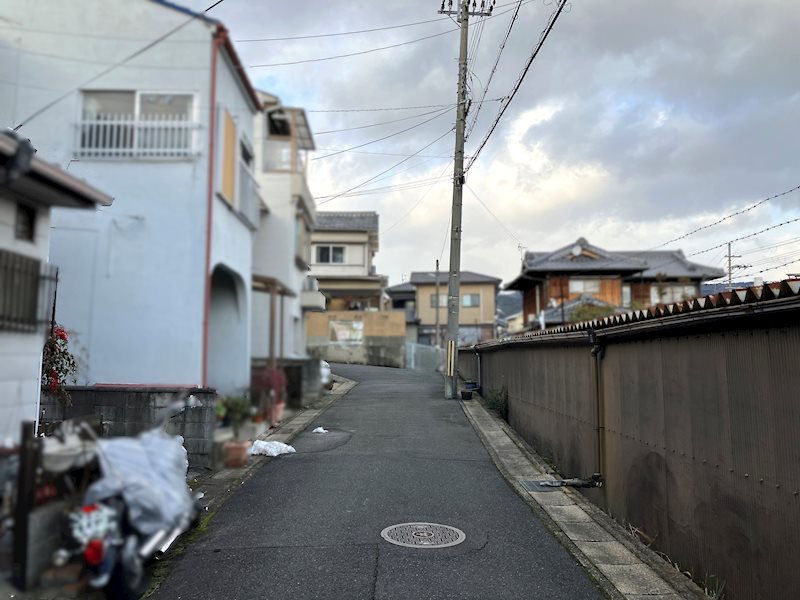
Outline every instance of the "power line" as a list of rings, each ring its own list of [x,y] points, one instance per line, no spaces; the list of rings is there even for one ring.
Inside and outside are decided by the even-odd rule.
[[[452,161],[446,165],[438,177],[434,178],[435,180],[426,190],[412,207],[396,221],[385,230],[384,231],[384,236],[407,218],[422,202],[437,184],[442,182],[444,174],[449,168],[452,163]]]
[[[500,59],[510,35],[512,29],[518,16],[523,0],[519,0],[513,14],[507,30],[503,39],[500,45],[498,53],[483,91],[482,97],[478,105],[471,124],[467,133],[466,138],[468,139],[477,122],[478,116],[489,87],[498,67]]]
[[[86,86],[120,66],[152,48],[162,41],[198,18],[199,15],[193,14],[189,19],[168,31],[113,65],[97,74],[84,81],[74,88],[61,95],[37,110],[28,117],[22,120],[12,131],[16,131],[38,116],[68,97],[76,91]],[[219,5],[223,0],[219,0],[204,10],[204,13]]]
[[[750,206],[726,216],[714,222],[697,228],[685,234],[667,241],[651,249],[656,249],[677,241],[684,239],[701,231],[711,228],[737,216],[748,212],[771,200],[787,195],[799,189],[800,189],[800,184],[794,187],[785,191],[763,199]]]
[[[331,37],[358,34],[396,29],[449,20],[446,18],[437,18],[435,19],[427,20],[410,23],[380,27],[368,29],[320,34],[281,37],[263,38],[239,39],[234,41],[238,43],[265,42],[299,40]]]
[[[315,131],[314,136],[351,131],[369,128],[393,123],[403,121],[436,113],[439,110],[434,110],[401,118],[364,125],[346,128],[322,131]]]
[[[313,158],[312,160],[315,161],[333,156],[369,145],[409,131],[436,119],[448,113],[448,110],[442,110],[432,117],[405,129],[374,140],[369,141],[352,147]],[[415,154],[410,156],[415,156]]]
[[[431,182],[436,181],[450,180],[451,176],[434,177],[425,178],[408,182],[372,188],[368,188],[355,192],[342,194],[338,197],[351,197],[378,194],[390,193],[400,191],[407,191],[424,187]],[[316,200],[329,198],[337,194],[330,194],[322,196],[315,196]]]
[[[471,187],[467,183],[465,185],[482,206],[509,235],[518,245],[526,245],[507,227],[483,201]]]
[[[448,29],[450,30],[431,35],[390,45],[349,53],[323,57],[278,63],[259,64],[249,65],[250,68],[276,67],[281,66],[287,66],[332,60],[342,58],[357,56],[399,47],[442,36],[457,31],[457,29]]]
[[[800,217],[789,220],[767,227],[763,229],[747,235],[732,239],[727,242],[687,255],[690,256],[694,256],[708,252],[725,246],[729,243],[740,241],[751,238],[771,230],[793,223],[800,221]]]
[[[539,39],[532,53],[525,66],[521,72],[511,92],[501,105],[499,112],[487,133],[470,159],[465,169],[465,173],[469,170],[486,144],[520,87],[531,65],[537,56],[547,38],[552,30],[553,26],[563,10],[567,0],[558,0],[558,5],[551,15],[547,25],[540,35]]]
[[[415,153],[407,157],[396,163],[387,169],[368,179],[352,187],[342,191],[321,202],[316,203],[319,205],[328,203],[366,184],[371,182],[412,158],[437,142],[443,138],[451,132],[454,129],[451,127],[441,135],[421,148]]]
[[[320,151],[346,151],[355,154],[360,154],[382,156],[389,156],[402,157],[409,156],[411,155],[400,153],[376,152],[331,148],[316,148]],[[421,158],[437,158],[441,159],[450,158],[450,155],[417,155]]]
[[[305,113],[336,113],[359,112],[399,111],[400,110],[414,110],[432,108],[452,108],[456,106],[456,103],[448,103],[446,104],[420,105],[416,106],[396,107],[361,108],[347,109],[305,109]],[[492,98],[483,102],[501,102],[506,98]]]

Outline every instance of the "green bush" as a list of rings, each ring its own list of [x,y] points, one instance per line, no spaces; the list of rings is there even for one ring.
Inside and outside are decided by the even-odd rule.
[[[493,389],[488,391],[484,397],[489,409],[497,413],[503,420],[508,421],[508,392],[507,388],[504,384],[500,389]]]

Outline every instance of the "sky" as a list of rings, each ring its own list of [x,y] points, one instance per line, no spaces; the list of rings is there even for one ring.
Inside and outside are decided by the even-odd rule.
[[[800,184],[800,123],[800,49],[795,38],[800,25],[800,3],[783,0],[673,0],[669,2],[583,0],[568,3],[501,120],[468,172],[463,207],[462,268],[511,280],[519,273],[522,250],[549,251],[572,244],[579,236],[607,250],[648,250]],[[377,270],[399,284],[411,271],[432,270],[437,258],[447,270],[459,35],[455,22],[440,14],[437,0],[259,2],[226,0],[208,12],[225,23],[254,84],[307,111],[318,151],[313,153],[307,177],[320,210],[377,211],[380,217],[380,250],[376,257]],[[473,102],[467,122],[475,121],[465,152],[472,156],[498,113],[500,98],[508,96],[558,2],[551,0],[523,0],[502,54],[498,52],[518,3],[499,0],[491,19],[470,19],[469,89]],[[800,189],[663,247],[681,249],[695,261],[716,266],[727,265],[726,248],[706,249],[800,217]],[[734,271],[735,279],[779,279],[800,271],[800,220],[733,243],[734,264],[751,265]],[[418,23],[426,23],[358,34],[275,41],[244,40],[319,35]],[[354,53],[390,45],[397,47],[342,58],[278,66],[262,66]],[[375,178],[347,195],[326,199]],[[314,111],[403,108],[352,112]],[[190,0],[192,8],[205,9],[204,2]]]

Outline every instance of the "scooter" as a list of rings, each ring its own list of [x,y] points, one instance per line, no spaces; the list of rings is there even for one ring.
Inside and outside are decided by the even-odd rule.
[[[186,451],[179,436],[169,436],[163,430],[164,423],[187,407],[196,406],[199,402],[191,395],[170,405],[160,413],[154,427],[134,437],[98,439],[86,424],[80,424],[79,429],[93,437],[94,453],[99,463],[101,477],[89,486],[82,506],[69,514],[69,531],[73,542],[72,547],[59,549],[53,556],[54,565],[64,565],[75,555],[81,555],[86,568],[90,587],[104,590],[106,598],[124,600],[139,598],[148,586],[146,565],[154,559],[161,559],[180,536],[198,523],[202,508],[200,504],[202,494],[193,495],[186,482],[188,463]]]

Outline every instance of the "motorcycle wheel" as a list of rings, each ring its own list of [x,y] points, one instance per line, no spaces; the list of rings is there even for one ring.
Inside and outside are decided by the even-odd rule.
[[[115,564],[108,583],[104,589],[107,600],[138,600],[147,589],[149,585],[149,578],[146,570],[141,560],[134,556],[137,548],[135,536],[130,536],[126,542],[126,546],[121,553],[120,559]],[[132,552],[133,558],[124,559]]]

